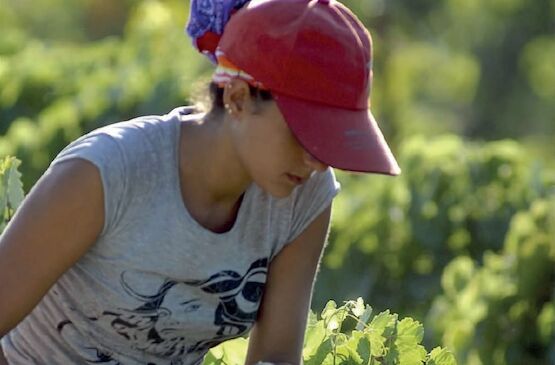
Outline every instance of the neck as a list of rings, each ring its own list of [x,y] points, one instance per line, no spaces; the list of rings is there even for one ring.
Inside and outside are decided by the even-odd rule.
[[[234,147],[225,114],[218,114],[214,115],[208,114],[203,119],[196,122],[184,122],[181,126],[179,162],[181,185],[185,200],[190,197],[208,207],[213,206],[226,206],[236,204],[252,182],[240,160]]]

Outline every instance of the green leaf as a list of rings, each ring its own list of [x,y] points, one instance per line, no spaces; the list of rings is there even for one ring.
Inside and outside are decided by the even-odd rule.
[[[366,334],[366,336],[370,344],[371,354],[372,356],[377,357],[382,357],[385,353],[385,344],[386,338],[379,333],[375,332],[371,332]]]
[[[365,309],[363,313],[360,317],[355,329],[359,331],[361,331],[363,330],[371,315],[373,311],[372,307],[371,306],[367,304]]]
[[[371,344],[368,337],[363,334],[363,333],[354,331],[352,335],[356,339],[357,343],[356,346],[356,350],[362,361],[364,365],[368,364],[372,355],[371,354]]]
[[[324,321],[318,321],[315,314],[312,312],[310,312],[306,331],[305,336],[303,352],[303,358],[307,359],[314,355],[318,349],[321,343],[323,343],[327,338],[327,332],[324,326]]]
[[[14,158],[10,158],[11,162],[5,174],[7,175],[7,194],[8,206],[15,211],[19,206],[23,200],[24,196],[23,187],[21,180],[21,174],[18,170],[18,168],[21,163],[20,161]]]
[[[411,318],[405,318],[398,323],[398,338],[400,342],[411,344],[416,344],[421,342],[423,338],[424,334],[424,329],[421,323]]]
[[[336,363],[344,365],[359,365],[364,364],[362,357],[358,354],[357,350],[358,339],[352,336],[350,339],[337,347],[336,356]]]
[[[336,317],[337,316],[332,316],[327,325],[327,329],[331,331],[332,331],[336,330],[340,328],[340,323]]]
[[[374,317],[369,325],[365,330],[366,335],[370,343],[371,350],[372,356],[377,357],[383,357],[386,353],[386,329],[389,329],[390,333],[395,322],[395,315],[390,314],[390,310],[385,310],[387,311],[382,312]]]
[[[243,365],[246,357],[248,343],[247,339],[239,337],[235,339],[226,341],[219,345],[213,348],[209,352],[211,361],[214,361],[210,363],[205,359],[204,365],[211,364],[241,365]]]
[[[10,164],[10,156],[1,160],[0,161],[0,221],[3,221],[5,217],[4,216],[8,201],[7,186],[8,175],[5,173],[8,168]]]
[[[203,362],[203,365],[223,365],[223,362],[221,358],[217,358],[214,354],[214,353],[211,349],[206,355]]]
[[[395,320],[395,316],[391,314],[389,310],[380,313],[373,318],[369,326],[372,331],[382,334],[387,326],[393,321]]]
[[[238,338],[225,342],[225,348],[224,359],[227,364],[232,365],[236,364],[239,365],[243,365],[246,357],[247,350],[248,344],[248,340],[244,338]]]
[[[11,218],[23,200],[24,196],[21,180],[21,175],[18,170],[20,163],[20,161],[13,157],[7,157],[0,161],[0,232],[2,232],[10,218]]]
[[[399,322],[397,328],[397,338],[395,342],[395,346],[397,349],[399,361],[399,365],[421,365],[423,361],[425,361],[427,353],[424,347],[419,344],[423,340],[424,331],[423,326],[417,321],[411,318],[405,318]]]
[[[430,353],[428,361],[427,360],[426,365],[457,365],[455,357],[451,352],[444,348],[436,347]]]
[[[332,345],[331,340],[332,339],[328,338],[319,345],[314,355],[312,356],[307,360],[306,359],[305,365],[322,365],[327,356],[332,352]]]
[[[345,320],[348,315],[350,310],[348,306],[344,305],[338,308],[335,302],[330,300],[326,305],[322,313],[322,318],[326,324],[326,328],[330,331],[334,331],[340,329],[344,320]]]
[[[328,301],[321,314],[321,318],[324,320],[327,320],[336,312],[337,308],[335,301],[331,300],[329,301]]]

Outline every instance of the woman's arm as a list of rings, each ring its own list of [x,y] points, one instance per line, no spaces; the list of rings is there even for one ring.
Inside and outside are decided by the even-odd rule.
[[[276,257],[271,264],[263,298],[257,320],[251,332],[246,364],[250,365],[260,361],[266,361],[277,364],[285,364],[298,365],[302,363],[302,348],[308,312],[310,305],[314,280],[318,267],[327,236],[331,211],[331,205],[321,213],[307,228],[301,235],[285,247]]]
[[[102,185],[98,169],[90,162],[79,159],[72,159],[54,166],[39,180],[16,213],[12,220],[0,237],[0,338],[16,325],[31,311],[60,276],[79,259],[96,240],[104,225],[104,209]]]

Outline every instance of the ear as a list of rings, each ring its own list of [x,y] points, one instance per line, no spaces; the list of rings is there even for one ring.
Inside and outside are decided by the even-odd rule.
[[[250,90],[247,82],[238,78],[234,78],[227,83],[224,87],[223,101],[227,111],[229,113],[236,118],[240,119],[240,117],[246,113],[251,112],[252,106],[252,101],[250,95]]]

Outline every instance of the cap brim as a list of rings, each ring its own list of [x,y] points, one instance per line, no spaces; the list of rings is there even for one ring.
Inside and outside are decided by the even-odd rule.
[[[326,164],[339,169],[360,172],[367,172],[390,175],[398,175],[401,171],[398,164],[384,138],[375,119],[369,110],[351,110],[302,100],[277,93],[273,93],[276,102],[289,127],[304,148],[317,159]]]

